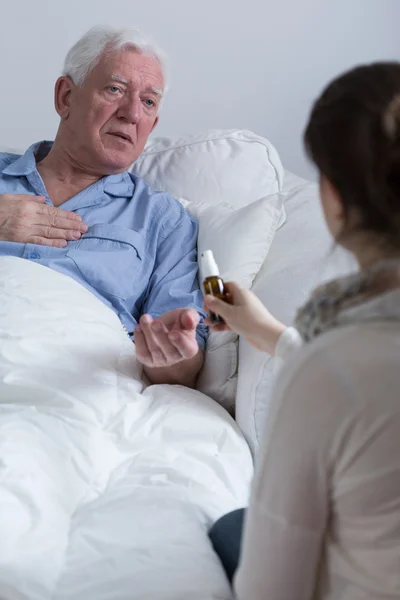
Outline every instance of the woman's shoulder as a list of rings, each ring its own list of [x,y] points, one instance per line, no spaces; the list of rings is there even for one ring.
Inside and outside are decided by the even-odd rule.
[[[316,398],[320,405],[327,398],[336,398],[338,403],[343,399],[345,407],[350,397],[352,407],[358,402],[366,399],[379,391],[380,396],[383,392],[395,399],[400,387],[399,351],[400,329],[400,322],[396,321],[362,323],[335,328],[315,338],[312,342],[305,345],[288,361],[281,373],[275,390],[279,396],[286,395],[294,388],[297,396]]]

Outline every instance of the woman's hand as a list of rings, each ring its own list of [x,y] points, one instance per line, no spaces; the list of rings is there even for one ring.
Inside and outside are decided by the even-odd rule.
[[[226,283],[225,286],[228,303],[209,295],[206,296],[204,303],[206,310],[219,314],[224,320],[226,324],[222,324],[212,325],[208,318],[205,323],[214,331],[224,331],[231,330],[243,336],[247,341],[258,349],[273,355],[275,354],[275,348],[281,334],[285,331],[286,327],[274,317],[271,314],[257,297],[250,291],[244,289],[235,283]]]

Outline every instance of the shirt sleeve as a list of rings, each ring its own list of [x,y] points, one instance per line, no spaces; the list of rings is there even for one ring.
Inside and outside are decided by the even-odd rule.
[[[319,571],[322,543],[329,515],[330,447],[339,421],[336,400],[340,391],[332,375],[318,356],[300,369],[282,389],[279,381],[271,407],[271,413],[259,459],[245,528],[241,561],[235,582],[238,600],[309,600],[314,597]]]
[[[168,311],[179,308],[193,308],[200,314],[200,321],[197,330],[196,335],[200,348],[204,349],[208,335],[208,331],[204,322],[206,314],[203,309],[203,295],[199,286],[198,277],[197,248],[198,226],[197,221],[181,207],[174,203],[173,214],[163,225],[163,236],[157,251],[155,265],[152,273],[142,311],[149,314],[154,318]]]

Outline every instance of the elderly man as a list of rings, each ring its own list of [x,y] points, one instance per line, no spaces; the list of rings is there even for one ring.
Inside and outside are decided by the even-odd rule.
[[[206,330],[202,309],[202,296],[197,283],[197,224],[178,202],[165,193],[154,193],[145,182],[126,171],[143,150],[149,135],[157,124],[160,105],[166,85],[163,55],[150,39],[137,31],[94,28],[81,38],[67,55],[63,74],[55,84],[55,107],[61,120],[54,143],[43,142],[32,145],[23,156],[0,153],[0,254],[28,259],[64,273],[80,282],[114,310],[129,333],[134,335],[138,360],[142,362],[147,378],[153,383],[173,383],[193,386],[202,364]]]

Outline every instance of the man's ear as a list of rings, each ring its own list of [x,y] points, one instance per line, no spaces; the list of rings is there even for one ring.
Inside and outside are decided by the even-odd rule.
[[[153,124],[151,132],[152,131],[153,131],[157,125],[159,121],[159,116],[157,116]]]
[[[55,108],[58,114],[62,120],[67,119],[70,113],[70,106],[71,92],[75,89],[75,85],[72,81],[70,77],[66,76],[60,76],[55,85],[54,96],[54,100]]]

